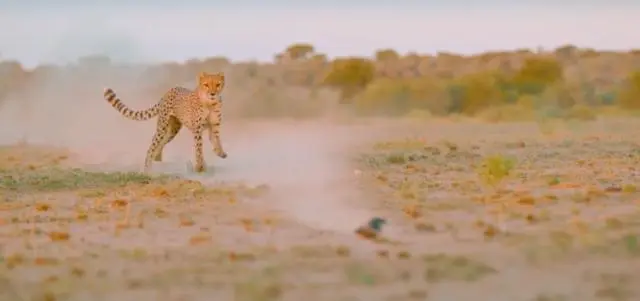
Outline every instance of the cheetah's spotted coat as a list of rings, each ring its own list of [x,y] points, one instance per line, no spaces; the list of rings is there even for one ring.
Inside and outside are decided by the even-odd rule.
[[[191,131],[194,141],[195,161],[194,168],[195,172],[205,172],[205,166],[202,147],[202,135],[205,130],[209,130],[209,139],[214,147],[214,151],[220,158],[226,158],[227,154],[223,149],[220,137],[221,114],[222,102],[221,95],[225,82],[224,73],[216,73],[210,74],[203,72],[198,76],[198,86],[194,91],[181,87],[175,87],[166,92],[159,102],[147,110],[139,111],[131,110],[118,98],[113,90],[109,88],[104,89],[104,98],[117,110],[124,116],[130,119],[142,121],[158,116],[156,131],[147,152],[144,167],[145,172],[149,172],[153,160],[162,161],[162,152],[165,145],[173,140],[183,126]]]

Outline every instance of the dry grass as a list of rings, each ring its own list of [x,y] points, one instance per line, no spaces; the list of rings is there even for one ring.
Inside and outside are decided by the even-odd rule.
[[[364,130],[388,128],[372,136],[372,147],[361,149],[353,163],[357,184],[366,197],[353,202],[391,220],[386,236],[392,243],[374,243],[357,239],[354,235],[314,229],[278,211],[264,201],[271,191],[268,185],[251,186],[233,182],[208,184],[174,177],[153,177],[132,173],[105,173],[74,168],[74,156],[61,150],[24,146],[4,147],[0,153],[2,172],[0,229],[3,245],[0,275],[8,285],[0,294],[4,299],[75,300],[90,298],[161,300],[299,300],[356,299],[369,296],[375,300],[475,299],[482,300],[635,300],[638,296],[640,252],[639,193],[635,188],[635,167],[640,159],[637,121],[629,120],[579,124],[548,135],[536,123],[524,123],[517,127],[506,124],[438,123],[417,126],[411,123],[379,126],[370,124]],[[515,289],[493,290],[488,288],[503,285]]]
[[[250,208],[246,200],[263,196],[269,189],[264,186],[252,187],[233,185],[205,186],[197,182],[172,178],[156,178],[133,174],[114,174],[59,168],[54,174],[47,166],[42,169],[22,170],[2,187],[3,197],[0,215],[0,232],[5,241],[0,275],[8,281],[9,288],[1,292],[7,298],[24,298],[38,300],[73,300],[90,296],[113,298],[118,295],[131,296],[142,293],[142,298],[165,300],[161,287],[172,288],[170,297],[211,298],[233,298],[237,300],[280,300],[284,297],[294,299],[311,294],[322,299],[338,294],[355,296],[354,288],[373,288],[382,286],[409,285],[411,290],[393,290],[395,296],[412,299],[426,296],[423,283],[447,281],[476,281],[495,270],[462,258],[451,258],[445,254],[412,257],[407,251],[395,251],[398,259],[382,257],[371,251],[369,255],[353,254],[350,247],[332,242],[331,236],[320,241],[314,237],[321,233],[289,220],[283,219],[263,208]],[[31,150],[26,146],[5,148],[2,160],[18,151]],[[28,163],[29,157],[22,156],[21,162]]]
[[[589,287],[596,275],[612,273],[637,282],[640,276],[631,266],[640,263],[640,201],[636,191],[635,166],[639,161],[640,140],[636,140],[635,120],[620,122],[583,123],[570,130],[547,133],[532,123],[523,123],[516,127],[505,125],[441,126],[434,132],[409,131],[410,138],[375,143],[372,150],[359,157],[364,168],[359,173],[364,180],[372,184],[370,194],[384,203],[384,207],[402,228],[397,230],[414,249],[440,250],[454,254],[461,253],[493,262],[489,270],[497,269],[497,274],[508,273],[523,291],[491,295],[480,300],[531,298],[521,300],[597,300],[608,298],[631,300],[640,292],[621,282],[607,285],[616,286],[593,291]],[[564,277],[576,277],[574,284],[584,289],[568,289],[553,285],[555,274]],[[534,288],[521,288],[523,281],[541,283]],[[508,280],[497,275],[501,284]],[[615,127],[620,131],[615,133],[608,129]],[[555,126],[571,127],[561,123]]]

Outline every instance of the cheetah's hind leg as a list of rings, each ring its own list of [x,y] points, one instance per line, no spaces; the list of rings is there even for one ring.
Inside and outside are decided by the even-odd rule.
[[[152,164],[152,159],[156,157],[158,151],[162,150],[162,149],[167,142],[169,135],[169,123],[167,117],[159,117],[158,119],[156,131],[152,139],[152,141],[147,151],[145,160],[144,171],[146,174],[150,171]]]
[[[167,141],[159,148],[154,158],[154,160],[159,162],[162,161],[162,157],[164,147],[174,139],[182,128],[182,124],[177,117],[173,116],[170,116],[168,122],[169,124]]]

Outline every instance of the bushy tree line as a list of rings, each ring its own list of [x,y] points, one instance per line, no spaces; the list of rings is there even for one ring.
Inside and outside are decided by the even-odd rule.
[[[524,60],[521,66],[511,72],[503,72],[497,69],[488,71],[473,72],[454,77],[447,77],[428,75],[409,77],[374,77],[374,61],[351,59],[352,63],[359,64],[348,69],[333,67],[327,77],[331,84],[346,92],[342,95],[351,99],[357,112],[367,115],[403,115],[415,110],[423,110],[438,115],[457,114],[474,115],[492,108],[516,105],[523,109],[537,110],[554,109],[567,111],[577,106],[594,108],[616,105],[624,109],[640,109],[640,71],[632,71],[618,82],[598,91],[593,83],[566,78],[562,64],[556,58],[532,57]],[[388,52],[381,57],[392,57]]]
[[[157,91],[191,80],[201,70],[224,70],[232,74],[230,82],[239,86],[250,81],[252,90],[248,92],[246,86],[232,93],[246,93],[245,97],[252,99],[250,115],[260,115],[256,108],[261,112],[277,106],[282,111],[295,107],[306,116],[321,106],[317,103],[325,101],[317,94],[327,89],[335,91],[340,101],[359,115],[401,116],[416,111],[422,111],[435,115],[461,114],[475,116],[496,108],[515,108],[519,110],[564,112],[594,110],[604,107],[616,107],[628,110],[640,110],[640,52],[599,52],[592,49],[582,49],[569,45],[550,51],[524,49],[507,52],[493,52],[467,56],[444,52],[433,55],[411,53],[402,55],[390,48],[378,50],[370,57],[339,57],[331,59],[316,50],[312,44],[299,43],[288,46],[282,53],[276,54],[272,63],[245,62],[233,62],[221,57],[189,60],[183,63],[169,63],[146,67],[147,80],[157,87]],[[26,70],[19,63],[8,61],[0,62],[0,101],[19,95],[53,72],[80,73],[86,69],[97,68],[104,69],[115,68],[108,58],[94,56],[80,59],[71,66],[40,66],[32,70]]]

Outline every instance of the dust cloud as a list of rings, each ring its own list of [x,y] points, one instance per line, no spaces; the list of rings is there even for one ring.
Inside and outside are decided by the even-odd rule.
[[[185,128],[164,150],[164,162],[154,162],[153,172],[177,174],[211,184],[217,182],[243,182],[251,185],[268,184],[271,192],[262,202],[312,227],[332,231],[350,231],[371,217],[371,213],[352,205],[360,196],[356,188],[354,170],[349,166],[348,157],[352,146],[362,134],[354,126],[339,125],[328,117],[312,121],[268,119],[259,121],[244,119],[227,119],[222,128],[222,141],[229,158],[221,159],[216,157],[209,142],[204,144],[208,170],[206,174],[195,174],[189,170],[194,157],[191,134]],[[66,147],[77,155],[78,163],[86,168],[110,171],[140,171],[148,145],[155,129],[155,119],[142,122],[125,119],[102,99],[102,91],[105,86],[112,87],[125,103],[134,109],[146,109],[162,96],[145,93],[144,68],[128,68],[118,71],[108,70],[76,70],[67,74],[61,71],[40,80],[38,85],[31,88],[28,94],[5,101],[0,108],[0,144],[11,144],[21,141],[33,144]],[[232,101],[233,97],[226,97],[225,101]]]

